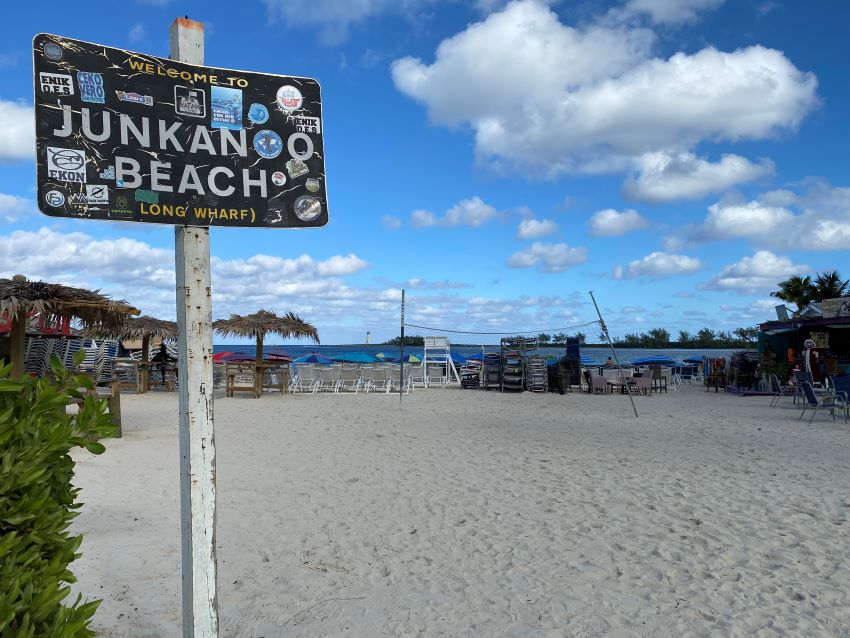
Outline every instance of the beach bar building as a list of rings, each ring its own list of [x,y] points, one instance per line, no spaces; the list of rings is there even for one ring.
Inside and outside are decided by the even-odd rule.
[[[819,360],[825,374],[850,374],[850,298],[828,299],[816,304],[810,304],[793,316],[762,323],[759,327],[758,346],[760,356],[775,354],[776,361],[785,361],[797,364],[802,363],[800,358],[806,347],[806,341],[810,339],[814,341]]]

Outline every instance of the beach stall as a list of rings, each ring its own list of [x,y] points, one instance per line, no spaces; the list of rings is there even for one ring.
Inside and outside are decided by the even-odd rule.
[[[124,361],[128,368],[126,375],[120,375],[123,385],[133,384],[138,392],[144,393],[149,390],[151,377],[150,372],[151,368],[150,347],[152,341],[159,341],[161,346],[165,340],[172,341],[177,338],[177,322],[163,320],[147,315],[128,319],[119,333],[110,328],[95,329],[87,331],[92,336],[103,338],[108,337],[116,338],[124,342],[135,340],[141,342],[139,361],[129,360]],[[162,373],[163,387],[174,383],[176,367],[173,361],[162,360],[156,362]],[[171,383],[165,383],[170,379]]]
[[[0,321],[10,324],[9,337],[0,341],[0,357],[12,362],[12,375],[23,375],[26,370],[26,337],[28,320],[37,316],[41,326],[57,322],[69,328],[67,336],[71,336],[69,323],[75,319],[87,331],[119,332],[123,330],[130,316],[140,314],[138,310],[122,300],[113,300],[99,292],[59,284],[28,280],[22,275],[17,275],[10,279],[0,279]]]
[[[795,369],[810,371],[816,381],[830,375],[850,373],[850,298],[825,299],[815,309],[811,303],[805,316],[796,316],[762,323],[759,327],[758,350],[762,366],[777,370],[791,371]]]
[[[237,364],[227,364],[226,377],[227,396],[232,396],[236,392],[252,392],[258,399],[262,394],[264,389],[271,388],[286,392],[291,377],[288,363],[263,361],[263,342],[267,334],[277,334],[284,338],[308,338],[319,344],[319,336],[316,327],[292,313],[279,316],[272,311],[262,309],[255,313],[248,315],[231,314],[229,318],[213,321],[213,329],[225,336],[252,337],[256,339],[255,359],[253,365]]]

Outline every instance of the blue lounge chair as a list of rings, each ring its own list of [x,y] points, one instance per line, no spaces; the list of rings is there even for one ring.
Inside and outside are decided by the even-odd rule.
[[[809,381],[802,381],[800,384],[803,395],[803,410],[800,417],[801,420],[808,409],[812,409],[812,413],[809,422],[811,424],[815,415],[820,408],[828,408],[833,419],[835,421],[835,409],[840,408],[845,419],[845,424],[848,420],[848,404],[841,398],[834,394],[824,394],[819,398],[812,385]]]

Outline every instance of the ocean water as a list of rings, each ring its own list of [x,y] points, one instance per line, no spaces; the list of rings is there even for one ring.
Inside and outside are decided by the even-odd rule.
[[[287,345],[265,345],[264,352],[285,351],[295,358],[315,352],[330,358],[346,353],[359,352],[375,355],[379,353],[398,357],[399,348],[385,345]],[[616,348],[615,351],[622,365],[640,358],[654,356],[666,356],[680,362],[685,358],[697,356],[724,357],[729,358],[734,349],[659,349],[637,348]],[[611,354],[610,348],[589,347],[581,349],[581,354],[600,364],[604,363]],[[255,345],[235,345],[219,344],[214,346],[214,352],[232,352],[254,356]],[[453,346],[452,351],[464,356],[480,353],[482,347],[460,346]],[[542,347],[537,351],[542,355],[562,356],[565,352],[565,347]],[[423,351],[422,347],[406,346],[405,353],[421,356]],[[485,347],[486,352],[499,352],[499,345]]]

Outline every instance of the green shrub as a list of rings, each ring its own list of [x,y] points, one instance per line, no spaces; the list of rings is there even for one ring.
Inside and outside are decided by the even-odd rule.
[[[761,362],[761,369],[764,374],[775,374],[782,384],[787,384],[790,378],[793,368],[789,363],[781,361],[776,361],[772,362]]]
[[[80,505],[75,499],[79,490],[72,485],[74,462],[69,453],[72,448],[81,447],[97,455],[106,449],[95,439],[110,435],[114,429],[109,420],[105,402],[84,391],[93,389],[91,381],[85,377],[73,375],[55,357],[51,360],[52,378],[11,378],[11,366],[0,365],[0,638],[48,637],[53,638],[87,637],[95,635],[87,626],[101,601],[82,602],[79,594],[73,604],[63,604],[76,580],[67,566],[77,558],[82,536],[70,536],[68,529]],[[81,401],[78,415],[66,414],[66,405]]]

